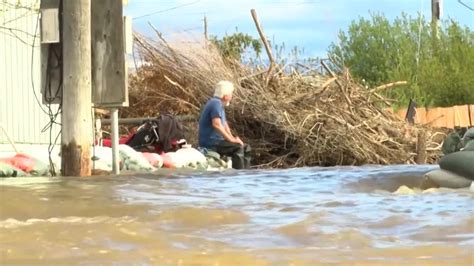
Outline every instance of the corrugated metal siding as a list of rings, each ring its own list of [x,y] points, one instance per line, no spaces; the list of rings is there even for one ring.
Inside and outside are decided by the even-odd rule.
[[[47,107],[41,103],[40,83],[40,55],[39,24],[37,29],[39,0],[1,0],[0,5],[0,48],[0,126],[4,127],[12,139],[18,143],[50,143],[49,131],[41,132],[50,120],[48,115],[43,111],[47,111]],[[7,137],[0,130],[0,143],[7,143]],[[60,127],[56,125],[53,129],[53,140],[58,134]],[[52,109],[58,109],[55,104]],[[20,7],[15,8],[15,4]]]

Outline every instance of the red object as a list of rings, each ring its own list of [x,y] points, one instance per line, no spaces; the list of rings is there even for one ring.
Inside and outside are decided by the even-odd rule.
[[[142,152],[142,154],[149,162],[152,166],[156,166],[158,164],[159,158],[158,160],[159,156],[161,156],[154,153],[144,152]],[[158,155],[158,158],[157,157]]]
[[[18,153],[14,157],[10,158],[1,159],[0,161],[1,161],[12,166],[25,172],[30,172],[35,169],[36,164],[36,160],[33,158],[27,155]]]
[[[132,133],[127,136],[123,136],[119,138],[119,144],[126,144],[134,135],[134,133]],[[103,146],[108,147],[112,147],[112,140],[110,139],[103,139]]]
[[[119,140],[119,144],[127,144],[132,138],[135,134],[134,132],[133,132],[129,134],[130,135],[120,137]],[[153,145],[154,149],[154,151],[150,151],[149,149],[143,149],[142,152],[154,152],[161,155],[164,153],[161,149],[158,144],[155,143],[155,145]],[[175,150],[179,149],[183,143],[178,140],[173,139],[170,143],[172,148]],[[106,147],[112,147],[112,143],[111,139],[106,139],[105,137],[102,141],[102,145]]]
[[[161,154],[161,156],[163,160],[163,167],[166,168],[176,168],[176,167],[170,156],[165,153]]]

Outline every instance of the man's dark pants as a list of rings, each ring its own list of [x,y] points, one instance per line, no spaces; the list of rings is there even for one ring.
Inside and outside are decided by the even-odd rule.
[[[212,149],[222,156],[227,156],[232,157],[232,167],[235,169],[246,169],[250,168],[250,162],[251,158],[250,153],[251,149],[249,145],[245,144],[243,146],[239,144],[230,142],[225,140],[220,140],[215,143]]]

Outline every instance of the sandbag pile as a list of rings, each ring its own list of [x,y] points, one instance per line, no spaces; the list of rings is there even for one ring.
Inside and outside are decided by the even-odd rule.
[[[448,135],[443,144],[443,152],[446,154],[440,159],[439,163],[440,169],[432,171],[426,174],[425,177],[441,187],[458,188],[469,187],[474,181],[474,128],[470,128],[461,139],[456,131]]]
[[[171,169],[181,168],[205,170],[216,170],[229,168],[227,162],[221,159],[217,153],[209,152],[209,154],[204,154],[196,149],[192,148],[190,145],[186,145],[175,152],[170,152],[161,154],[145,152],[139,152],[127,145],[121,144],[119,148],[121,170],[125,170],[141,172],[153,172],[160,168],[173,168]],[[96,169],[109,172],[112,172],[112,149],[108,147],[98,146],[94,148],[93,165],[93,169]]]
[[[12,157],[4,158],[0,158],[0,177],[11,177],[34,176],[46,176],[50,174],[50,168],[48,164],[29,155],[21,153],[18,153]]]
[[[187,145],[175,152],[170,152],[161,154],[144,152],[138,152],[126,144],[119,145],[120,169],[124,171],[141,172],[152,172],[162,168],[167,168],[176,169],[180,168],[204,170],[220,170],[229,168],[228,163],[221,158],[217,153],[210,152],[205,154]],[[28,154],[19,153],[5,158],[0,158],[0,177],[15,177],[38,176],[51,176],[51,170],[50,163],[35,158],[44,158],[38,153],[36,157]],[[112,151],[111,147],[95,146],[91,150],[91,160],[93,173],[103,174],[112,172]],[[57,154],[52,161],[56,174],[60,173],[60,158]]]

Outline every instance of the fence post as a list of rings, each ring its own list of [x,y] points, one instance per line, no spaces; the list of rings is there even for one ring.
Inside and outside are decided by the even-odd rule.
[[[419,164],[425,164],[427,155],[426,152],[426,133],[422,128],[419,132],[418,130],[417,139],[417,148],[416,163]]]

